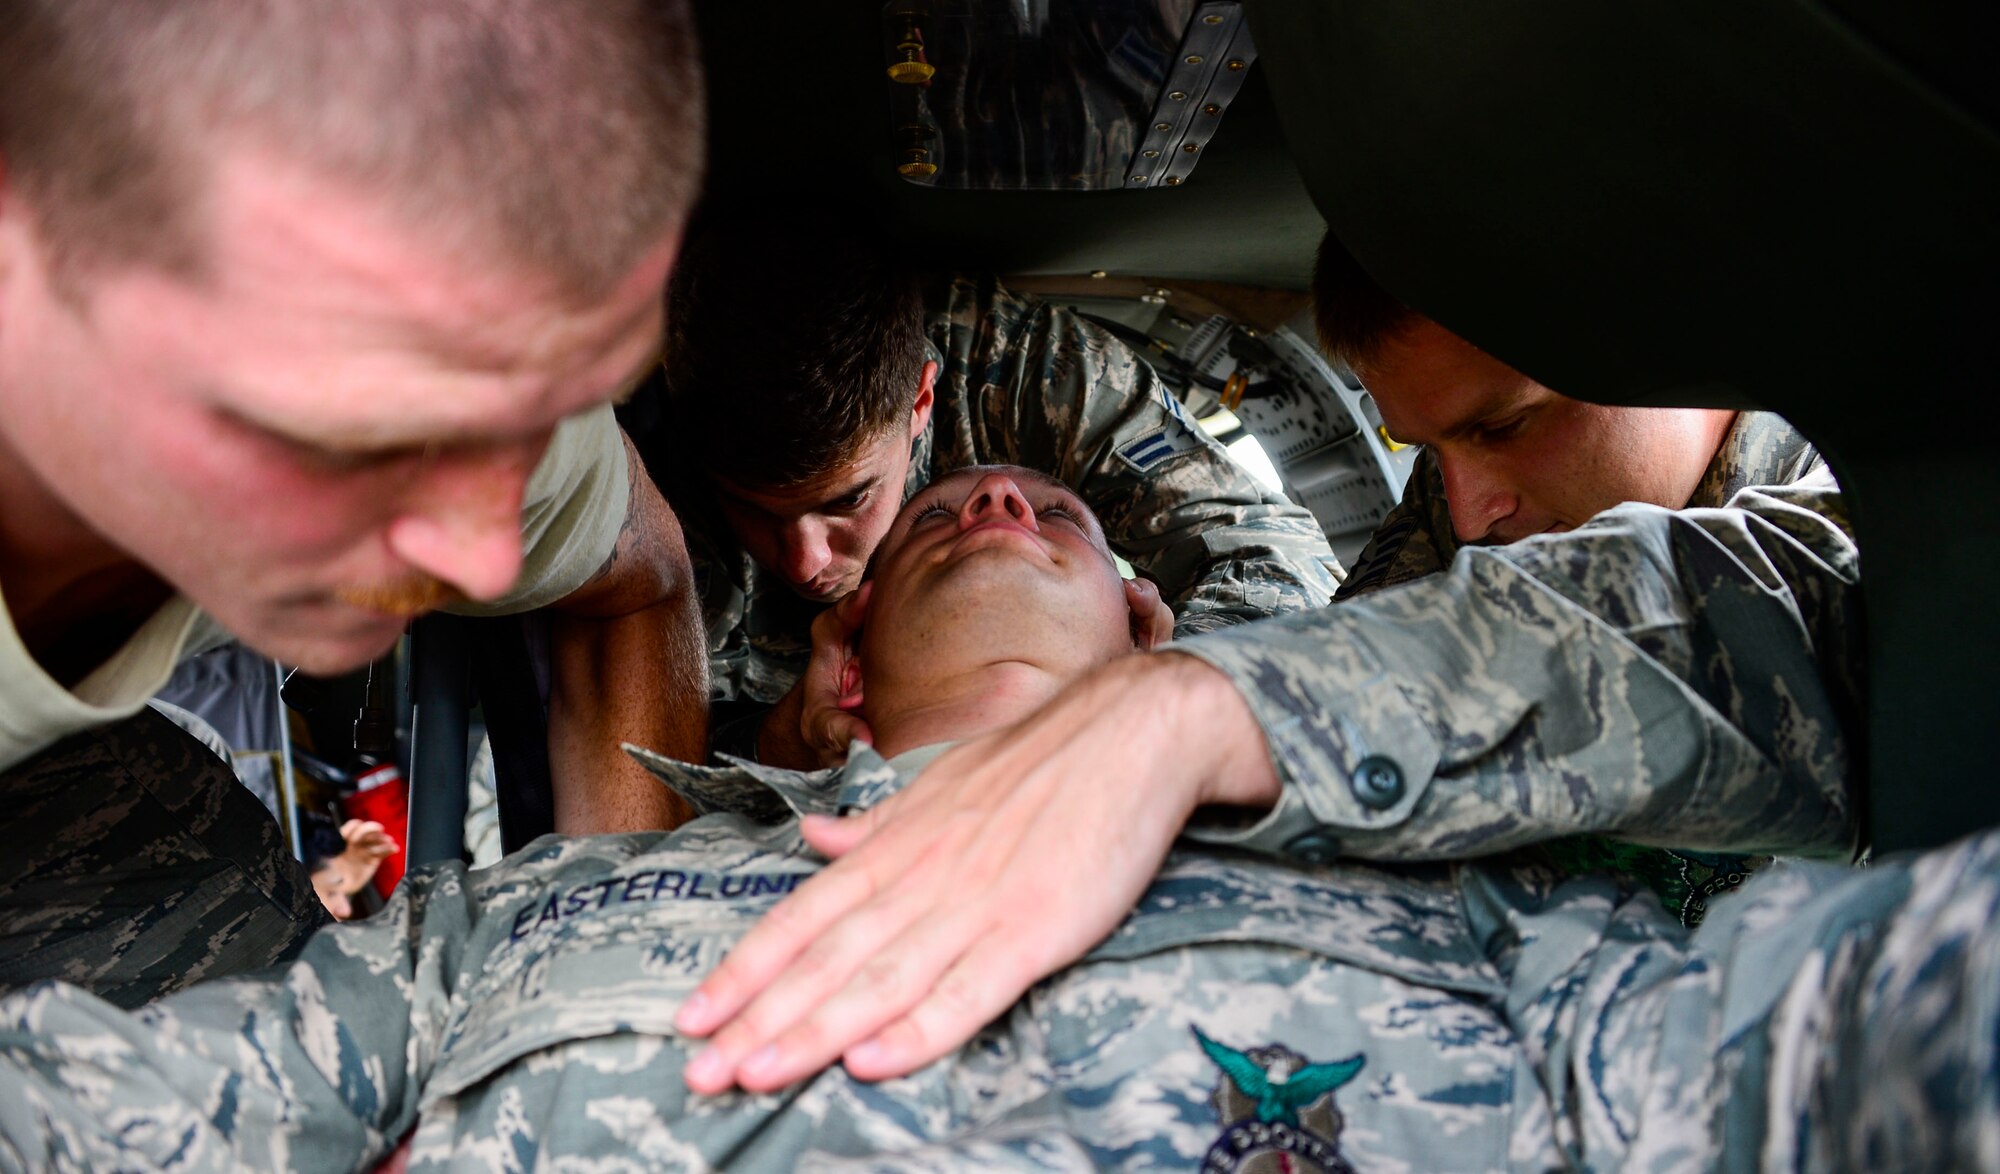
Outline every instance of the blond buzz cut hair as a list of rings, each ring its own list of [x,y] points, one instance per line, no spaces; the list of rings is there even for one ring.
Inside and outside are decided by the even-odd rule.
[[[103,267],[148,265],[198,279],[210,251],[202,206],[221,151],[258,151],[381,199],[404,225],[465,253],[552,279],[571,298],[602,296],[665,234],[680,227],[700,183],[704,132],[702,83],[689,0],[0,0],[0,182],[26,205],[55,272],[73,277]]]

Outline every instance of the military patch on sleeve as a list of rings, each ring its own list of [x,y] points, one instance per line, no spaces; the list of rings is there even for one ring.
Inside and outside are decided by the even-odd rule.
[[[1223,1078],[1210,1099],[1226,1129],[1208,1150],[1201,1167],[1202,1174],[1260,1174],[1264,1171],[1333,1174],[1354,1174],[1338,1148],[1345,1120],[1334,1099],[1334,1092],[1354,1079],[1366,1062],[1364,1053],[1334,1062],[1312,1063],[1304,1056],[1281,1046],[1257,1046],[1242,1052],[1211,1039],[1196,1028],[1192,1030],[1204,1053],[1222,1070]]]
[[[1119,460],[1141,474],[1147,473],[1172,456],[1199,448],[1200,442],[1191,430],[1175,422],[1170,422],[1118,447],[1114,452]]]

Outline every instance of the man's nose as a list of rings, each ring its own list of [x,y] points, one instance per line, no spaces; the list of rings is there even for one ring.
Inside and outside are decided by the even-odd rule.
[[[780,536],[780,571],[795,586],[804,587],[830,565],[832,557],[827,530],[824,524],[810,516],[787,524]]]
[[[980,478],[962,504],[959,517],[962,530],[1003,515],[1030,530],[1040,531],[1034,511],[1018,484],[1004,473],[993,473]]]
[[[433,456],[415,479],[413,505],[389,525],[386,538],[393,553],[410,566],[448,584],[475,600],[495,600],[514,584],[522,566],[521,511],[526,484],[547,444],[537,444],[476,447],[443,451]]]
[[[1439,453],[1439,460],[1449,511],[1456,536],[1461,542],[1470,543],[1494,537],[1496,527],[1519,511],[1519,495],[1499,472],[1476,459],[1455,458]]]

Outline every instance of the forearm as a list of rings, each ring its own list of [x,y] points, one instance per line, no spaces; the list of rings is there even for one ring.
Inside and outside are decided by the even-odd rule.
[[[1300,507],[1271,507],[1271,514],[1235,522],[1196,535],[1187,543],[1198,561],[1177,581],[1161,580],[1163,594],[1176,616],[1175,637],[1185,638],[1268,617],[1311,611],[1328,605],[1338,584],[1337,564],[1316,521]],[[1149,567],[1155,560],[1141,560],[1134,565]]]
[[[576,835],[672,828],[693,813],[622,751],[625,741],[680,759],[699,762],[706,756],[708,689],[706,640],[684,539],[677,520],[628,444],[628,514],[612,553],[591,581],[556,605],[551,616],[550,764],[557,832]]]
[[[1850,544],[1829,524],[1821,553],[1743,511],[1622,511],[1576,533],[1516,547],[1465,551],[1451,572],[1318,613],[1255,625],[1177,646],[1229,673],[1257,717],[1286,786],[1275,811],[1251,826],[1197,829],[1201,837],[1280,851],[1416,858],[1470,856],[1584,830],[1676,847],[1747,851],[1844,852],[1853,832],[1846,727],[1853,715],[1827,683],[1818,659],[1841,661],[1859,650],[1825,645],[1845,623],[1824,624],[1800,610],[1837,609],[1855,593]]]
[[[552,675],[549,708],[549,750],[557,832],[572,835],[673,828],[691,817],[691,810],[622,751],[626,741],[681,760],[700,761],[706,756],[707,692],[704,649],[698,617],[685,595],[636,612],[606,619],[556,615],[551,622]]]
[[[1190,454],[1173,480],[1124,508],[1114,507],[1104,516],[1107,538],[1132,564],[1156,581],[1177,618],[1175,636],[1185,637],[1267,617],[1317,609],[1330,603],[1339,583],[1337,562],[1316,520],[1305,508],[1279,499],[1268,499],[1234,481],[1249,479],[1238,470],[1213,468],[1215,462],[1228,460],[1218,452]],[[1186,488],[1190,482],[1207,487],[1207,497]]]

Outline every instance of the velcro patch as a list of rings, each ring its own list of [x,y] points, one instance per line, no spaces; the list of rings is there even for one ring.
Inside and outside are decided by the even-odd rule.
[[[1173,455],[1194,450],[1200,446],[1200,442],[1192,431],[1176,422],[1170,422],[1118,447],[1114,453],[1121,461],[1139,473],[1146,473]]]

